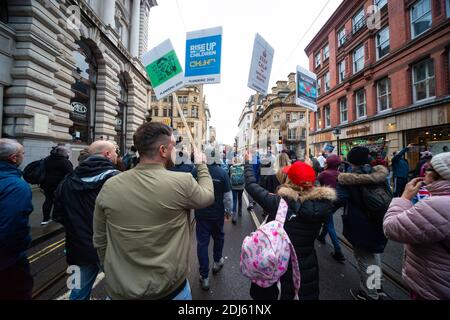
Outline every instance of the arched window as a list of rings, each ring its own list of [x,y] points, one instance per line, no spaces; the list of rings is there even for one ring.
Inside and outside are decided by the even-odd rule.
[[[116,110],[117,114],[116,119],[116,127],[115,129],[117,133],[117,142],[120,149],[121,155],[125,155],[126,141],[126,124],[127,110],[128,92],[128,88],[125,80],[121,74],[119,77],[118,89],[119,95],[117,99],[117,103]]]
[[[98,67],[92,51],[88,45],[83,41],[76,41],[77,49],[73,51],[73,55],[75,62],[75,69],[71,72],[76,82],[70,86],[75,95],[71,100],[71,108],[70,118],[73,122],[73,126],[69,129],[69,133],[72,135],[74,143],[85,144],[90,144],[94,139],[94,133],[95,129],[94,125],[95,113],[96,93],[97,71]]]

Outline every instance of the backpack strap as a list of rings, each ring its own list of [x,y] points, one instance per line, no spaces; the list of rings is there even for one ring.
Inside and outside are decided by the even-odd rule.
[[[280,223],[284,225],[285,222],[288,209],[288,205],[285,200],[281,197],[280,196],[280,200],[278,209],[277,214],[275,220],[279,221]]]
[[[287,239],[289,243],[290,251],[290,257],[292,265],[293,281],[295,291],[295,295],[294,299],[299,300],[298,294],[300,287],[300,279],[301,279],[298,260],[294,247],[286,233]],[[288,205],[285,200],[281,197],[279,206],[276,217],[275,219],[284,225],[288,209]]]
[[[290,253],[291,261],[292,265],[293,281],[295,293],[294,300],[299,300],[298,294],[300,287],[301,278],[300,273],[298,259],[296,254],[295,249],[290,240],[289,239]]]

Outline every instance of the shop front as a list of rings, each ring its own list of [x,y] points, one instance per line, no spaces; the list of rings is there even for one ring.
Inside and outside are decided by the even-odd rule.
[[[420,152],[429,151],[434,155],[444,152],[449,151],[450,147],[450,123],[442,126],[435,126],[427,128],[421,128],[405,131],[405,145],[413,144],[415,146],[406,155],[407,159],[413,169],[420,160]]]
[[[360,146],[365,147],[369,149],[370,153],[375,153],[380,156],[384,159],[388,154],[388,142],[385,134],[380,134],[382,135],[377,135],[358,137],[350,139],[340,140],[340,152],[345,160],[349,151],[354,147]]]

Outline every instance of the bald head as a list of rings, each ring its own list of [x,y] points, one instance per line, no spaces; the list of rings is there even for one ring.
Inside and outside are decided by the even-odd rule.
[[[117,159],[116,146],[113,142],[104,140],[99,140],[94,142],[90,145],[88,150],[90,155],[95,155],[102,156],[108,159],[115,164],[117,163]]]
[[[3,138],[4,139],[0,139],[0,161],[4,161],[12,163],[18,166],[22,163],[24,156],[24,149],[22,145],[18,142],[16,140]]]

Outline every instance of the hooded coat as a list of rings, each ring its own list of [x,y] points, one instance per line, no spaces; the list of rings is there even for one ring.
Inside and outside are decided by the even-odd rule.
[[[98,256],[93,244],[93,215],[96,199],[104,183],[110,178],[120,173],[114,166],[110,160],[100,156],[91,156],[84,161],[69,175],[62,181],[55,193],[55,199],[54,220],[64,225],[66,234],[66,246],[67,260],[68,264],[79,265],[84,265],[95,264],[99,262]]]
[[[319,234],[321,226],[333,213],[333,202],[336,198],[336,194],[333,189],[326,187],[317,187],[308,192],[299,193],[290,188],[283,186],[279,188],[277,194],[270,193],[256,183],[251,165],[245,165],[245,177],[246,185],[245,189],[250,195],[268,214],[268,221],[274,220],[278,210],[280,199],[282,198],[288,203],[288,210],[284,227],[295,249],[299,261],[299,265],[301,276],[301,282],[299,294],[299,300],[317,300],[319,297],[319,271],[317,258],[314,246],[315,240]],[[281,299],[294,299],[294,288],[292,278],[292,269],[291,262],[287,271],[281,278]],[[271,287],[264,289],[252,283],[251,295],[256,299],[276,299],[277,291]]]
[[[430,198],[420,201],[414,205],[408,200],[401,198],[393,199],[383,223],[385,233],[388,238],[406,244],[406,249],[402,273],[402,277],[408,287],[424,299],[450,299],[450,184],[450,180],[439,180],[427,186],[431,194]]]
[[[43,190],[49,192],[54,192],[58,186],[60,182],[64,179],[65,176],[73,171],[73,166],[71,162],[64,156],[55,154],[51,154],[50,156],[45,159],[45,172],[46,172],[44,181],[39,185]]]
[[[361,201],[360,186],[364,185],[381,184],[386,184],[386,178],[388,174],[388,169],[383,166],[379,166],[371,167],[367,165],[358,168],[351,173],[341,173],[338,177],[338,183],[336,187],[337,197],[338,198],[335,204],[337,209],[344,206],[344,213],[342,217],[343,221],[343,234],[347,240],[351,243],[353,247],[373,253],[382,253],[387,243],[387,239],[383,232],[383,227],[382,223],[376,224],[370,221],[367,215],[364,211],[364,206]]]

